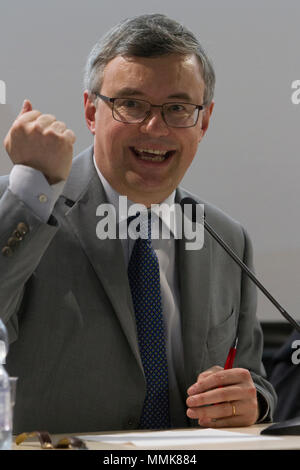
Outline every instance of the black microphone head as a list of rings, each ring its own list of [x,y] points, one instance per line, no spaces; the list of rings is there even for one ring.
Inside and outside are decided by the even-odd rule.
[[[182,199],[180,203],[183,213],[185,212],[185,206],[191,206],[192,208],[192,212],[191,210],[192,216],[192,222],[199,222],[197,219],[197,207],[198,203],[192,198],[190,197],[186,197]],[[205,213],[203,210],[203,217],[205,220]]]
[[[186,204],[194,205],[197,204],[195,200],[190,197],[186,197],[182,199],[180,203],[183,207]]]

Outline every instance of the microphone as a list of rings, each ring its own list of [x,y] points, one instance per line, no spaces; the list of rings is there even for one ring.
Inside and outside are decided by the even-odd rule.
[[[204,217],[204,227],[207,231],[222,247],[228,254],[239,266],[263,293],[279,311],[286,320],[300,333],[300,326],[277,301],[268,291],[257,278],[253,273],[247,266],[222,239],[208,223],[205,219],[205,214]],[[197,204],[195,200],[189,197],[186,197],[181,200],[180,204],[184,213],[184,205],[192,205],[192,222],[200,222],[196,220],[196,206]]]

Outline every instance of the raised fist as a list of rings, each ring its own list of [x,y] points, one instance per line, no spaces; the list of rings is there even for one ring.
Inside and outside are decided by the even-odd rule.
[[[25,100],[20,113],[16,119],[4,140],[4,146],[11,159],[14,164],[22,164],[36,169],[42,172],[47,179],[50,185],[67,179],[71,168],[73,155],[73,146],[76,139],[75,135],[72,130],[68,129],[64,123],[56,120],[55,116],[48,114],[41,114],[41,112],[33,109],[29,100]]]

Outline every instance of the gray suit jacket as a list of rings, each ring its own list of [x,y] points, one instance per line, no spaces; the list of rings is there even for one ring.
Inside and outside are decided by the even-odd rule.
[[[9,373],[19,378],[14,420],[14,432],[45,430],[58,433],[132,429],[137,428],[146,392],[145,380],[138,346],[133,305],[120,240],[99,240],[96,235],[96,207],[105,200],[105,194],[92,161],[92,147],[75,158],[70,176],[48,222],[44,223],[9,190],[7,177],[0,178],[0,247],[3,248],[20,222],[25,223],[29,230],[12,250],[11,256],[0,255],[0,313],[8,328],[11,343],[7,363]],[[239,342],[235,365],[250,369],[258,390],[270,407],[268,418],[272,415],[275,403],[275,394],[270,384],[263,378],[264,372],[261,364],[262,336],[256,317],[256,291],[251,281],[246,278],[223,250],[206,233],[204,247],[198,251],[188,251],[184,249],[185,240],[177,240],[177,263],[179,274],[180,304],[185,372],[180,384],[182,400],[186,400],[186,390],[197,379],[197,374],[215,364],[223,365],[239,324]],[[207,220],[244,261],[248,266],[252,267],[252,255],[250,242],[242,226],[211,205],[204,204]],[[190,194],[179,188],[176,194],[176,203]],[[196,423],[183,417],[182,426]]]

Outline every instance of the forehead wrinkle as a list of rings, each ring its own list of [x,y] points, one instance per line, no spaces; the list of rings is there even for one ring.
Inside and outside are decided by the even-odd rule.
[[[192,88],[197,92],[204,83],[202,77],[201,68],[196,58],[192,56],[180,57],[176,56],[167,58],[163,57],[157,58],[127,58],[119,56],[108,63],[104,72],[104,79],[102,83],[103,88],[102,92],[112,97],[135,97],[156,103],[156,97],[160,102],[170,100],[181,100],[194,103],[195,99],[194,93],[189,86],[190,80],[186,77],[194,75],[194,79],[191,78],[195,86]],[[168,82],[160,82],[160,75],[159,70],[161,69],[162,76],[167,75],[170,67],[173,73],[172,87],[168,89]],[[162,97],[163,89],[167,92]]]

